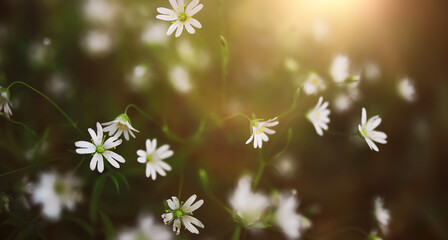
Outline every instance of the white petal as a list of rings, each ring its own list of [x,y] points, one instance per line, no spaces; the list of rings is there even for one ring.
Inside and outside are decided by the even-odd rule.
[[[177,9],[178,7],[178,5],[177,0],[169,0],[170,3],[173,9]]]
[[[146,155],[147,155],[145,151],[141,150],[138,150],[137,153],[137,155],[141,157],[145,157],[146,159]]]
[[[189,221],[193,224],[199,227],[204,228],[204,226],[201,221],[200,221],[196,218],[192,216],[189,216]]]
[[[203,7],[203,4],[200,4],[198,5],[191,10],[192,11],[187,12],[188,17],[189,16],[192,16],[199,12]]]
[[[156,169],[154,170],[158,173],[160,174],[158,175],[165,176],[166,176],[166,172],[159,166],[158,166],[154,168]]]
[[[177,232],[176,233],[176,235],[179,235],[180,233],[181,223],[179,219],[175,219],[173,225],[173,231]]]
[[[98,158],[98,164],[97,168],[100,173],[102,173],[104,169],[104,165],[103,156],[101,154],[97,154]]]
[[[250,137],[246,142],[246,144],[250,143],[252,140],[254,136],[255,135],[251,135]]]
[[[158,163],[164,170],[169,171],[172,169],[170,165],[169,166],[166,162],[162,161],[159,161]]]
[[[156,18],[161,20],[168,21],[174,21],[178,19],[179,18],[175,15],[157,15]]]
[[[178,5],[179,11],[184,12],[185,8],[184,7],[185,3],[184,5],[184,0],[178,0]]]
[[[151,140],[149,139],[147,139],[145,143],[146,148],[146,152],[149,154],[154,153],[151,151],[152,147]]]
[[[160,155],[159,156],[160,159],[165,159],[171,157],[173,155],[173,151],[169,150],[171,151],[167,151]]]
[[[110,151],[105,151],[103,154],[103,155],[112,166],[116,168],[120,168],[120,167],[117,161],[114,160],[110,154]]]
[[[152,165],[149,163],[147,163],[146,165],[146,169],[145,172],[147,178],[148,176],[148,179],[151,175],[151,171]],[[166,200],[169,201],[171,200]]]
[[[146,157],[138,157],[137,160],[139,163],[146,163],[147,162]]]
[[[129,139],[129,135],[128,131],[125,130],[123,131],[125,139],[128,141]]]
[[[156,150],[157,144],[157,140],[155,139],[152,140],[151,149],[149,151],[150,153],[154,153]]]
[[[188,213],[192,212],[196,210],[203,205],[204,201],[205,200],[200,200],[198,201],[189,207],[188,210],[185,211]]]
[[[202,27],[201,23],[197,20],[193,18],[190,18],[188,21],[191,25],[197,28],[202,28]]]
[[[176,22],[174,23],[168,28],[167,35],[171,35],[174,31],[180,24],[179,22]]]
[[[200,0],[194,0],[190,2],[185,11],[185,12],[189,13],[192,9],[198,5],[199,1]]]
[[[188,230],[192,233],[199,234],[199,232],[197,228],[192,225],[189,221],[189,217],[187,216],[186,216],[182,218],[182,221],[187,230]]]
[[[100,145],[101,143],[101,139],[98,139],[97,135],[96,134],[93,129],[89,128],[88,131],[95,145]]]
[[[97,129],[97,138],[101,140],[103,137],[103,129],[100,123],[98,122],[96,123]]]
[[[110,149],[115,147],[121,144],[122,142],[122,140],[120,139],[118,139],[114,137],[109,137],[111,138],[107,139],[103,145],[104,148],[106,149]]]
[[[162,14],[169,15],[176,15],[174,16],[178,15],[172,10],[167,8],[162,7],[158,7],[157,9],[157,13],[158,12]]]
[[[165,144],[164,144],[155,151],[158,155],[160,155],[164,153],[169,149],[169,145]]]
[[[184,25],[180,24],[177,29],[175,35],[175,37],[179,37],[181,34],[183,30],[183,26]]]
[[[96,153],[95,153],[90,162],[90,168],[93,172],[94,171],[96,167],[98,162],[98,157],[96,156],[100,154]]]
[[[364,125],[366,124],[367,117],[366,110],[365,108],[362,108],[362,113],[361,124]]]
[[[183,210],[188,211],[187,207],[188,209],[192,203],[196,200],[197,196],[196,194],[192,194],[194,195],[190,196],[184,204],[182,208]]]
[[[190,21],[186,21],[185,24],[185,28],[190,34],[194,34],[195,33],[195,29],[193,28],[189,22]]]
[[[108,152],[106,153],[110,154],[110,156],[119,162],[124,163],[125,163],[125,159],[120,155],[116,153],[111,151],[105,151],[105,153]]]

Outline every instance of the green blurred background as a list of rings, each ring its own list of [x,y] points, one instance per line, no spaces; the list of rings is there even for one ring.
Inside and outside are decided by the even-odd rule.
[[[151,122],[132,108],[128,113],[134,127],[140,130],[136,139],[125,141],[117,150],[126,160],[119,170],[129,182],[129,190],[123,184],[118,194],[112,181],[106,180],[99,208],[109,216],[116,230],[133,225],[141,212],[151,212],[156,218],[164,212],[163,200],[177,195],[180,177],[184,178],[182,198],[195,194],[206,203],[194,214],[206,225],[197,237],[183,230],[179,239],[230,239],[236,225],[227,213],[207,197],[200,184],[197,172],[201,167],[208,172],[214,193],[226,204],[240,176],[246,173],[255,175],[258,165],[258,152],[244,142],[250,137],[248,120],[235,117],[219,125],[219,120],[238,112],[266,119],[273,118],[290,108],[296,90],[311,72],[316,72],[327,82],[327,89],[320,94],[330,102],[330,131],[355,132],[360,121],[362,107],[366,107],[368,116],[381,115],[383,122],[378,129],[388,134],[388,144],[379,146],[380,152],[372,152],[361,138],[326,134],[320,138],[304,115],[317,101],[319,95],[309,96],[302,92],[293,112],[280,120],[277,131],[263,147],[265,158],[273,156],[285,146],[287,129],[292,128],[293,138],[285,154],[274,160],[276,168],[270,167],[265,170],[258,189],[266,192],[296,189],[300,200],[299,211],[313,221],[313,227],[305,233],[303,239],[365,239],[359,233],[345,229],[355,226],[368,232],[376,226],[372,211],[372,199],[376,196],[384,197],[386,206],[391,212],[390,234],[383,239],[448,239],[447,149],[446,142],[448,123],[448,31],[447,4],[443,1],[392,0],[281,0],[277,1],[249,0],[202,1],[204,8],[195,16],[204,26],[193,35],[183,32],[182,37],[164,36],[169,25],[155,18],[157,7],[169,7],[169,2],[160,0],[104,0],[99,7],[91,7],[94,1],[40,0],[1,0],[0,5],[0,72],[5,76],[0,84],[3,88],[14,81],[24,81],[46,94],[74,119],[85,134],[99,122],[111,121],[133,102],[151,117]],[[56,109],[43,98],[23,86],[16,85],[11,88],[14,120],[24,122],[38,133],[38,138],[2,117],[0,121],[0,174],[51,160],[19,172],[0,177],[0,192],[11,196],[10,212],[1,211],[1,223],[16,223],[0,225],[0,238],[5,239],[15,231],[30,231],[26,239],[35,239],[38,230],[48,239],[101,239],[106,238],[101,220],[91,221],[89,211],[94,183],[101,175],[89,169],[87,159],[76,172],[82,179],[84,200],[73,213],[66,211],[59,222],[49,222],[39,217],[39,207],[24,208],[19,198],[23,197],[22,180],[25,176],[34,182],[40,172],[52,169],[66,173],[75,168],[83,156],[74,153],[74,141],[89,139],[73,129]],[[360,95],[345,112],[335,109],[334,100],[348,89],[333,82],[328,71],[334,56],[341,53],[349,55],[352,70],[361,73]],[[169,144],[175,155],[166,161],[174,168],[167,176],[153,181],[144,177],[144,166],[136,162],[135,150],[144,148],[146,138],[157,138],[160,144]],[[417,94],[416,101],[410,103],[402,99],[397,91],[398,80],[406,75],[414,81]],[[223,84],[220,34],[226,38],[229,55],[227,81]],[[250,232],[245,239],[284,239],[277,228],[267,228],[260,234]],[[364,68],[374,61],[382,72],[376,80],[369,80]],[[74,217],[95,228],[93,234],[74,222]],[[288,164],[283,173],[281,163]]]

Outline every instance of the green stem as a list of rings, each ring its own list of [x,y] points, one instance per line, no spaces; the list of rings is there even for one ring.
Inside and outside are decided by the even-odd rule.
[[[30,132],[33,136],[37,137],[37,136],[36,132],[29,127],[25,124],[21,122],[16,121],[6,117],[6,119],[15,124],[19,125],[23,127]],[[3,116],[5,114],[1,113],[0,114],[1,115]]]
[[[180,180],[179,185],[178,196],[179,202],[180,200],[183,186],[184,175],[183,170],[180,175]]]
[[[136,110],[144,117],[149,121],[150,121],[160,126],[161,125],[157,122],[147,114],[140,108],[137,106],[133,104],[128,104],[124,112],[127,116],[127,112],[130,108],[134,108]]]
[[[236,117],[241,116],[247,119],[247,120],[251,122],[252,120],[251,118],[246,115],[242,113],[237,113],[235,114],[234,114],[223,119],[222,122],[224,122],[228,120]]]
[[[12,86],[16,84],[20,84],[25,86],[29,88],[37,93],[43,97],[53,105],[66,119],[70,122],[71,126],[75,128],[79,133],[83,134],[83,132],[78,128],[76,124],[60,107],[53,101],[47,96],[38,90],[32,87],[26,83],[21,81],[13,81],[7,88],[8,92],[9,90]]]
[[[260,147],[259,152],[259,167],[256,176],[254,180],[253,186],[253,190],[257,190],[256,189],[258,185],[264,170],[266,163],[263,158],[262,154],[262,150]]]
[[[1,174],[0,173],[0,177],[2,177],[19,172],[23,171],[24,170],[38,166],[44,164],[55,161],[60,160],[61,159],[55,159],[53,160],[45,161],[29,165],[29,166],[24,167],[14,170]]]

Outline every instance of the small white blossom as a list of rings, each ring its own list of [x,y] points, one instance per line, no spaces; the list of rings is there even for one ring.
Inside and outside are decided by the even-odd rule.
[[[90,30],[83,38],[81,43],[83,47],[89,54],[97,56],[103,55],[109,52],[112,47],[113,43],[113,41],[111,37],[111,34],[103,30]]]
[[[387,135],[383,132],[373,130],[381,123],[382,119],[377,115],[367,120],[367,114],[365,108],[362,108],[362,113],[361,124],[357,126],[360,133],[365,139],[369,147],[374,150],[378,152],[379,150],[374,141],[382,144],[386,144],[388,142],[386,141]]]
[[[176,232],[176,235],[179,235],[182,224],[192,233],[199,234],[199,230],[193,225],[195,225],[204,229],[204,225],[196,218],[192,216],[194,211],[203,205],[204,201],[202,199],[193,204],[197,197],[194,193],[183,205],[181,205],[178,198],[174,196],[170,199],[166,200],[169,208],[162,216],[163,220],[165,224],[169,224],[173,221],[173,231]]]
[[[296,210],[299,204],[297,199],[295,195],[291,194],[282,194],[279,199],[277,210],[275,212],[275,217],[276,223],[282,230],[288,239],[298,239],[305,230],[311,227],[311,222],[307,218],[296,212]]]
[[[237,187],[234,192],[231,196],[229,200],[232,207],[235,212],[244,222],[247,227],[255,226],[261,219],[266,210],[270,205],[268,197],[263,194],[259,193],[253,193],[251,189],[251,179],[248,177],[242,177],[239,181]]]
[[[169,74],[169,78],[175,90],[181,93],[185,93],[189,92],[192,88],[192,85],[190,79],[190,75],[188,71],[187,71],[185,67],[178,65],[171,69]]]
[[[167,21],[171,21],[172,23],[167,32],[167,35],[171,35],[176,29],[175,37],[179,37],[182,32],[184,27],[191,34],[195,33],[195,29],[192,27],[203,28],[200,22],[192,17],[197,13],[203,8],[203,4],[199,4],[199,0],[192,0],[189,5],[185,8],[184,0],[169,0],[170,3],[173,9],[170,9],[162,7],[157,8],[157,10],[160,14],[156,16],[156,18]]]
[[[330,68],[330,73],[333,79],[336,83],[342,83],[348,79],[350,77],[355,81],[360,79],[360,75],[351,76],[350,73],[350,63],[349,58],[345,55],[338,54],[333,60],[332,64]]]
[[[389,210],[385,209],[384,206],[384,202],[382,198],[378,197],[377,196],[374,200],[374,205],[375,211],[374,209],[374,214],[378,222],[381,229],[384,234],[387,234],[388,230],[388,226],[390,221],[390,215]]]
[[[274,121],[278,118],[276,117],[272,119],[270,119],[267,121],[259,121],[258,119],[254,120],[251,121],[252,134],[248,140],[247,139],[246,144],[250,143],[253,139],[254,143],[253,144],[254,148],[258,148],[256,147],[262,148],[262,141],[266,142],[270,139],[269,138],[266,134],[271,134],[271,135],[275,133],[275,131],[269,128],[278,125],[279,121]]]
[[[146,141],[146,151],[142,150],[138,150],[137,153],[138,156],[137,161],[140,163],[146,164],[146,175],[149,179],[150,176],[155,181],[157,173],[162,176],[166,176],[166,171],[171,171],[171,166],[166,163],[163,160],[172,156],[174,151],[169,150],[169,145],[166,144],[156,149],[157,145],[157,140],[155,139],[152,140],[148,139]]]
[[[173,239],[173,235],[171,231],[165,226],[157,223],[152,215],[144,215],[139,219],[139,223],[137,228],[133,229],[127,229],[120,232],[116,238],[118,240],[169,240]]]
[[[416,99],[416,92],[415,87],[412,81],[408,78],[404,78],[400,80],[397,87],[398,89],[399,94],[405,101],[410,102],[414,102]]]
[[[320,91],[324,90],[326,87],[325,83],[320,76],[314,73],[310,74],[306,81],[303,84],[303,90],[304,90],[306,94],[311,95],[311,94],[315,94]]]
[[[93,172],[97,167],[98,172],[102,173],[104,169],[103,157],[113,166],[116,168],[120,167],[118,162],[124,163],[125,159],[120,155],[115,152],[108,150],[114,148],[122,143],[122,140],[115,137],[111,137],[105,140],[105,134],[103,138],[103,130],[101,124],[97,122],[97,133],[95,133],[93,129],[89,128],[88,131],[92,139],[92,143],[85,141],[79,141],[75,142],[75,146],[79,148],[76,149],[76,153],[81,154],[93,154],[90,164],[90,168]]]
[[[76,203],[80,201],[81,197],[79,189],[80,187],[80,180],[69,174],[68,175],[62,176],[52,172],[40,174],[39,181],[32,190],[32,201],[33,203],[42,205],[42,212],[44,216],[52,220],[58,220],[64,207],[70,210],[74,210]]]
[[[367,62],[365,66],[364,72],[367,79],[372,80],[377,80],[380,76],[381,78],[381,70],[378,64],[377,63],[370,61],[372,62]]]
[[[115,120],[109,122],[101,123],[104,127],[105,125],[104,132],[109,132],[109,136],[115,135],[112,137],[118,138],[123,134],[126,140],[129,140],[129,135],[130,135],[135,138],[135,134],[131,131],[139,132],[139,131],[132,127],[131,122],[127,114],[121,114],[115,118]]]
[[[343,112],[351,108],[354,100],[349,96],[346,94],[338,94],[333,101],[334,103],[335,110],[339,112]]]
[[[167,36],[165,32],[166,30],[166,24],[165,22],[161,22],[157,21],[159,22],[152,22],[148,23],[147,27],[143,30],[141,37],[141,39],[144,43],[152,45],[162,45],[166,43],[167,41]]]
[[[2,111],[3,110],[6,116],[6,117],[10,118],[12,115],[11,107],[12,105],[10,101],[10,95],[8,91],[0,86],[0,111]]]
[[[321,96],[316,106],[312,110],[308,112],[306,116],[307,118],[314,126],[318,135],[323,136],[323,130],[321,129],[328,130],[328,124],[330,121],[329,117],[330,111],[327,107],[328,107],[329,103],[325,101],[322,105],[323,99],[323,97]]]

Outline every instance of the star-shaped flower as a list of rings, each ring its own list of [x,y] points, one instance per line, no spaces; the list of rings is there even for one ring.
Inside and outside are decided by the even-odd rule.
[[[378,152],[379,150],[374,141],[383,144],[387,144],[387,139],[386,141],[387,135],[383,132],[373,130],[381,123],[382,119],[377,115],[367,120],[367,114],[365,108],[362,108],[362,114],[361,123],[358,127],[359,133],[363,136],[370,148]]]
[[[278,118],[276,117],[272,119],[270,119],[267,121],[252,120],[251,123],[252,130],[252,134],[248,140],[247,139],[246,144],[250,143],[253,139],[254,141],[254,148],[258,148],[256,147],[262,148],[262,141],[266,142],[270,139],[269,138],[266,134],[273,134],[276,132],[275,131],[269,128],[278,125],[279,121],[274,121]]]
[[[321,129],[328,130],[328,125],[327,125],[330,121],[329,117],[330,111],[331,110],[327,109],[328,106],[328,102],[324,102],[322,105],[323,99],[323,97],[320,97],[317,105],[312,110],[308,112],[306,116],[309,121],[313,124],[315,128],[317,133],[321,136],[323,135],[323,130]]]
[[[138,130],[132,127],[131,122],[128,116],[124,113],[125,114],[121,114],[115,118],[115,120],[108,122],[102,123],[103,127],[105,125],[104,132],[109,132],[109,136],[115,135],[113,136],[117,138],[118,138],[123,134],[126,140],[129,140],[129,135],[130,135],[135,138],[135,134],[131,131],[139,132]]]
[[[169,0],[170,3],[173,9],[170,9],[162,7],[157,8],[157,10],[160,14],[156,16],[156,18],[167,21],[171,21],[172,23],[167,32],[167,35],[171,35],[176,29],[175,37],[179,37],[182,32],[184,27],[191,34],[195,33],[195,29],[192,27],[203,28],[200,22],[192,17],[197,13],[203,8],[203,4],[199,4],[199,0],[195,0],[191,1],[189,5],[185,7],[184,0]]]
[[[173,156],[173,151],[169,149],[169,145],[163,145],[157,149],[157,140],[155,139],[152,140],[148,139],[146,141],[146,151],[142,150],[138,150],[137,153],[138,156],[137,161],[140,163],[146,164],[146,175],[148,178],[152,176],[152,179],[155,180],[157,173],[163,176],[167,175],[165,171],[170,171],[172,167],[162,160]]]
[[[173,230],[178,236],[180,233],[182,223],[191,233],[199,234],[198,229],[194,225],[199,227],[204,228],[204,224],[196,218],[192,216],[194,211],[203,205],[204,200],[200,200],[193,204],[197,197],[194,193],[182,206],[177,197],[173,196],[172,199],[168,199],[167,202],[169,208],[166,213],[162,214],[163,219],[165,224],[169,224],[173,221]]]

